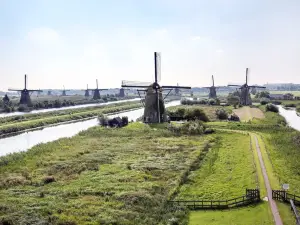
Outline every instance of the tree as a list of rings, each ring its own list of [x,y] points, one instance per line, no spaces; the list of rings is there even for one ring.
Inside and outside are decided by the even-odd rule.
[[[240,97],[238,96],[232,95],[234,94],[229,94],[227,98],[227,100],[228,104],[233,105],[238,105],[240,101]]]
[[[270,98],[270,93],[267,91],[261,91],[263,92],[258,92],[255,96],[255,97],[260,99],[261,98]]]

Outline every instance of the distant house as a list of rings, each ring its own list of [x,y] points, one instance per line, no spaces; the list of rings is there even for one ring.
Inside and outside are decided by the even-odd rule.
[[[284,95],[282,94],[270,94],[270,99],[273,100],[283,100],[284,99]]]
[[[290,93],[286,93],[288,94],[270,94],[270,99],[273,100],[292,100],[294,99],[294,95]]]

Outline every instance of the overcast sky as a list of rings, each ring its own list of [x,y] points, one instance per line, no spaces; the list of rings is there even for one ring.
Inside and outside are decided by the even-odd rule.
[[[176,84],[196,86],[206,86],[211,84],[211,75],[215,74],[215,85],[225,85],[229,83],[243,83],[245,79],[245,68],[250,67],[249,80],[251,84],[258,84],[280,82],[291,82],[300,83],[300,0],[254,0],[250,1],[232,0],[104,0],[0,0],[0,90],[6,90],[10,87],[22,88],[24,73],[29,74],[29,88],[62,88],[64,84],[67,89],[76,88],[85,88],[87,83],[91,87],[95,86],[95,79],[98,78],[100,87],[107,88],[120,87],[122,80],[152,81],[154,76],[153,51],[162,52],[162,83],[167,85]]]

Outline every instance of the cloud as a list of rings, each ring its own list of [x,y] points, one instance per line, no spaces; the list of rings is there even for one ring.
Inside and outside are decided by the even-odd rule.
[[[60,35],[53,29],[45,27],[40,27],[42,28],[36,28],[28,32],[26,38],[31,41],[36,42],[54,42],[59,40],[60,39]]]

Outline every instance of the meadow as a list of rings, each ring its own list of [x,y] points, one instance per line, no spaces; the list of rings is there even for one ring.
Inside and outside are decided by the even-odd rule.
[[[211,135],[199,136],[176,136],[166,129],[152,128],[146,125],[138,123],[132,123],[128,127],[120,129],[108,129],[100,127],[95,127],[83,132],[72,138],[66,138],[53,142],[36,146],[24,153],[17,153],[0,158],[0,222],[16,224],[168,224],[170,220],[183,224],[187,224],[187,212],[183,210],[176,212],[170,211],[166,205],[166,201],[174,194],[189,172],[191,168],[199,159],[200,153],[209,147],[209,143],[215,141]]]

